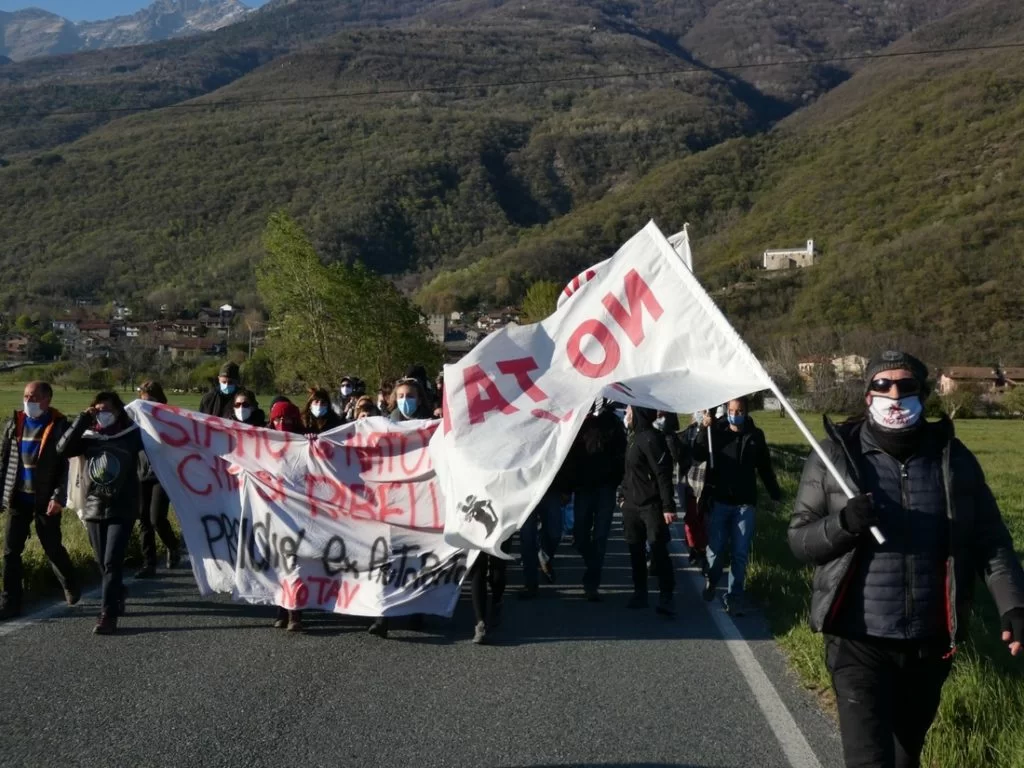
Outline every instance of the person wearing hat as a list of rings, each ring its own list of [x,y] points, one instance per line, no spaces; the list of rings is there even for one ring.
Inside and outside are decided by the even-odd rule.
[[[235,362],[226,362],[220,367],[217,385],[204,395],[201,401],[199,409],[201,413],[220,417],[226,419],[232,419],[234,414],[235,394],[240,384],[239,367]]]
[[[296,433],[302,433],[302,415],[298,407],[288,398],[275,399],[270,411],[269,428],[278,431]],[[289,610],[278,606],[274,627],[292,632],[302,632],[304,628],[302,620],[302,610]]]
[[[846,766],[917,766],[926,735],[938,709],[941,690],[967,623],[976,573],[983,576],[1001,617],[1001,638],[1016,657],[1024,641],[1024,573],[994,497],[975,456],[954,435],[952,422],[946,416],[934,424],[923,419],[924,403],[928,393],[927,368],[920,360],[902,351],[890,350],[873,357],[866,370],[865,413],[838,426],[825,419],[827,438],[821,446],[856,496],[849,499],[815,452],[806,460],[789,529],[789,545],[798,559],[815,567],[810,615],[811,629],[825,634],[826,662],[837,698],[842,742]],[[871,529],[875,528],[884,540],[880,544]]]

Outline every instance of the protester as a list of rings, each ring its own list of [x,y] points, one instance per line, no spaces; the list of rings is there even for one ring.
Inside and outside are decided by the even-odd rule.
[[[390,419],[394,422],[399,422],[417,419],[432,419],[432,412],[424,386],[416,378],[409,377],[398,380],[392,395]]]
[[[473,643],[484,644],[489,641],[488,633],[501,625],[503,597],[505,591],[507,563],[505,559],[481,552],[468,575],[471,586],[471,596],[475,620]],[[488,584],[490,588],[490,606],[487,598]]]
[[[427,399],[426,403],[430,411],[433,412],[433,395],[425,367],[421,364],[416,364],[409,367],[405,375],[405,379],[415,379],[419,384]]]
[[[13,413],[5,428],[0,446],[0,477],[4,478],[2,508],[8,512],[4,536],[3,592],[0,601],[0,620],[18,617],[22,612],[23,584],[22,554],[33,523],[41,546],[63,589],[67,605],[75,605],[80,600],[80,591],[70,558],[62,543],[61,513],[66,501],[68,461],[58,454],[57,444],[68,428],[67,418],[51,405],[52,389],[47,382],[33,381],[24,386],[22,409]]]
[[[202,398],[199,409],[201,413],[220,417],[226,419],[231,419],[233,414],[235,394],[240,385],[239,366],[233,362],[225,362],[220,369],[217,384],[208,392]]]
[[[345,420],[333,409],[329,393],[325,388],[314,388],[309,390],[309,397],[302,413],[302,425],[305,432],[311,434],[319,434],[344,424]]]
[[[694,444],[702,427],[705,411],[699,411],[694,413],[692,422],[680,433],[680,443],[682,447],[682,458],[680,462],[680,475],[681,479],[679,498],[685,503],[684,521],[684,532],[689,552],[688,561],[690,566],[699,566],[703,571],[707,566],[706,550],[707,546],[706,511],[709,501],[709,495],[705,493],[706,483],[707,462],[697,462],[694,457]]]
[[[648,567],[645,555],[645,542],[651,547],[651,569],[659,582],[659,601],[656,609],[658,613],[670,617],[675,615],[673,600],[675,576],[668,550],[670,535],[669,527],[675,519],[675,505],[672,474],[673,462],[664,435],[653,426],[656,416],[656,410],[632,406],[626,409],[625,421],[630,434],[625,459],[623,514],[624,536],[629,549],[634,593],[627,606],[636,610],[648,605]]]
[[[90,406],[78,416],[58,444],[57,451],[64,459],[83,456],[84,472],[88,484],[81,512],[102,577],[101,611],[93,633],[105,635],[116,633],[118,618],[124,614],[126,593],[123,584],[123,564],[139,504],[139,457],[143,447],[140,431],[128,416],[121,398],[114,392],[100,392],[94,398]]]
[[[381,412],[368,396],[363,396],[356,402],[353,413],[356,421],[369,417],[382,416]]]
[[[865,414],[837,426],[825,419],[828,436],[821,446],[856,496],[849,500],[815,452],[806,461],[789,530],[789,543],[798,560],[815,565],[810,616],[811,629],[825,633],[826,659],[836,696],[846,766],[918,767],[924,739],[934,718],[957,644],[967,630],[975,576],[983,575],[1001,618],[1002,639],[1016,657],[1024,640],[1024,573],[993,495],[975,456],[954,436],[952,423],[945,417],[933,424],[923,419],[923,403],[928,394],[927,368],[919,359],[900,351],[885,351],[868,362]],[[876,526],[886,541],[880,545],[870,531]]]
[[[739,616],[747,611],[744,591],[749,552],[754,533],[757,498],[756,476],[759,475],[772,500],[779,501],[781,495],[763,432],[757,428],[748,413],[748,401],[745,397],[729,401],[726,420],[715,420],[707,413],[694,445],[694,460],[709,462],[711,512],[708,527],[707,563],[703,596],[706,601],[713,600],[724,566],[725,551],[730,548],[730,563],[727,593],[723,597],[723,604],[727,612]]]
[[[302,421],[302,416],[297,406],[289,398],[280,398],[275,400],[271,408],[269,425],[271,429],[284,432],[301,433],[303,428]],[[302,632],[304,628],[302,620],[302,611],[286,609],[278,606],[276,619],[273,626],[277,628],[284,628],[292,632]]]
[[[624,476],[626,448],[626,435],[621,421],[603,398],[599,398],[585,419],[570,451],[568,459],[574,497],[574,545],[584,561],[583,583],[585,598],[592,602],[600,601],[599,589],[607,542],[616,503],[616,491]]]
[[[139,451],[139,505],[138,514],[140,526],[140,541],[144,564],[143,568],[134,575],[139,579],[153,578],[156,574],[157,552],[155,537],[159,536],[167,551],[167,569],[175,569],[181,560],[179,540],[169,521],[170,500],[156,477],[145,451]],[[140,399],[167,405],[167,399],[161,384],[157,381],[147,380],[138,389]]]
[[[232,418],[236,421],[255,427],[266,427],[266,414],[260,407],[257,399],[254,393],[247,389],[238,389],[235,394],[233,404]]]
[[[390,415],[391,409],[391,398],[394,388],[394,381],[387,381],[383,383],[378,391],[376,405],[382,415]]]
[[[332,407],[337,416],[342,418],[343,422],[351,420],[351,411],[355,398],[354,394],[355,390],[352,377],[344,376],[340,382],[337,401]]]

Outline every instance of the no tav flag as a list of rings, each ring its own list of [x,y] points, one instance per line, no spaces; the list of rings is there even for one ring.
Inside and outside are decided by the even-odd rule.
[[[445,368],[445,401],[443,426],[432,437],[430,450],[446,504],[444,539],[452,546],[478,548],[502,557],[500,547],[524,522],[552,482],[595,398],[602,395],[614,400],[676,412],[689,412],[773,386],[766,372],[690,272],[690,247],[685,232],[675,238],[675,249],[652,221],[608,260],[586,271],[554,314],[538,324],[508,327],[490,336],[461,361]]]

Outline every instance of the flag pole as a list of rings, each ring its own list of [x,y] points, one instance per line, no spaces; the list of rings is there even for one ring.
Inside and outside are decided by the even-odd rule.
[[[823,450],[818,441],[809,430],[789,401],[774,382],[769,377],[770,389],[779,400],[785,410],[792,419],[813,450],[836,481],[848,499],[852,499],[855,495],[835,465]],[[880,529],[876,526],[871,526],[870,531],[879,545],[884,544],[886,540]]]

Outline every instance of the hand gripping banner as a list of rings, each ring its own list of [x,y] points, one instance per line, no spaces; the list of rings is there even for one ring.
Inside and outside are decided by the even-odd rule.
[[[443,542],[444,506],[427,447],[438,422],[423,421],[395,424],[383,418],[368,419],[315,436],[275,432],[151,402],[135,401],[128,409],[142,430],[145,449],[179,519],[201,593],[226,592],[249,602],[368,616],[426,613],[450,615],[457,601],[463,578],[472,561],[464,550]]]

